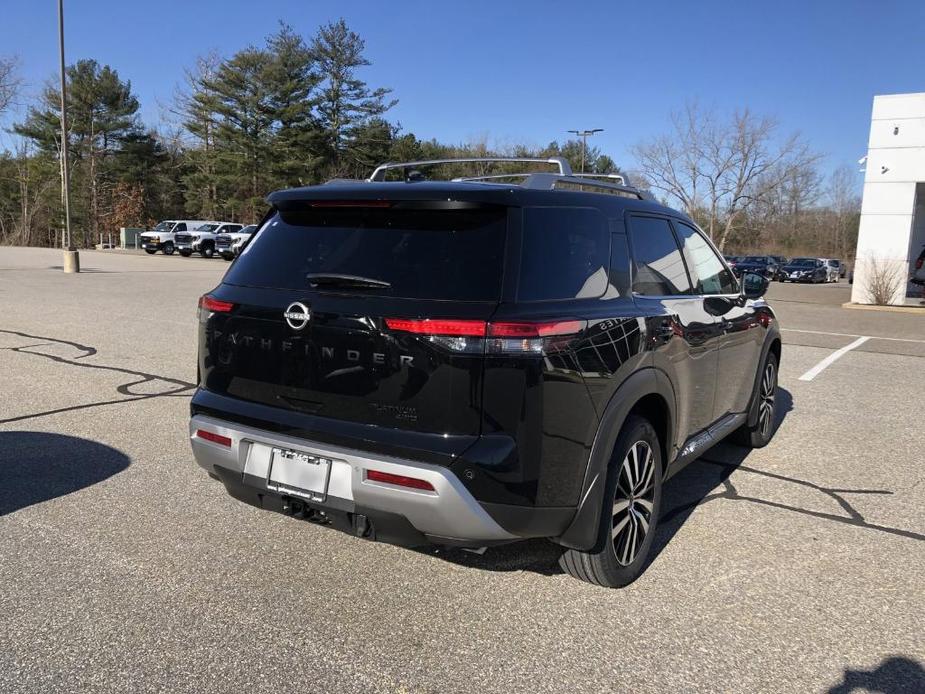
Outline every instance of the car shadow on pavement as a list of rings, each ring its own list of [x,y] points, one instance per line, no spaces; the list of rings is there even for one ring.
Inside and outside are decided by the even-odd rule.
[[[131,460],[121,451],[87,439],[51,433],[28,431],[0,431],[0,516],[46,501],[66,495],[102,481],[126,469]]]
[[[874,670],[858,670],[846,669],[841,682],[828,690],[828,694],[848,694],[859,691],[875,692],[883,694],[905,694],[913,692],[925,692],[925,670],[919,661],[903,656],[893,656],[883,660]]]
[[[723,459],[729,463],[721,467],[698,460],[690,464],[667,483],[663,489],[661,516],[649,561],[653,562],[698,506],[714,496],[713,491],[722,485],[752,450],[729,444],[720,444],[724,451]],[[563,574],[558,562],[563,551],[561,547],[547,540],[537,539],[490,547],[482,555],[454,548],[426,548],[419,551],[462,566],[490,571],[528,571],[545,575]],[[775,431],[793,408],[793,399],[788,390],[778,387]]]
[[[650,565],[655,560],[698,507],[709,501],[725,497],[728,491],[728,479],[751,454],[752,449],[732,443],[723,442],[711,449],[702,457],[692,462],[668,481],[663,488],[662,507],[659,524],[649,560]],[[775,432],[779,429],[784,420],[793,409],[792,394],[787,390],[778,386],[775,414]]]

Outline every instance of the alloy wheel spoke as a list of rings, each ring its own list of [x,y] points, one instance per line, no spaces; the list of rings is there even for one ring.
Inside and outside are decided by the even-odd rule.
[[[619,513],[626,510],[629,507],[630,503],[628,499],[618,499],[613,506],[613,515],[615,516]]]
[[[644,537],[646,533],[648,533],[649,528],[649,524],[647,519],[645,518],[643,514],[637,514],[637,517],[642,529],[642,536]]]
[[[646,499],[640,498],[635,499],[635,503],[641,506],[650,514],[652,513],[653,509],[653,503]]]
[[[612,531],[612,538],[615,539],[620,535],[630,521],[630,515],[632,514],[627,514],[620,522],[615,525]]]
[[[651,449],[647,447],[647,453],[643,470],[643,474],[635,491],[636,495],[643,494],[638,488],[646,488],[649,486],[654,470],[654,462]]]

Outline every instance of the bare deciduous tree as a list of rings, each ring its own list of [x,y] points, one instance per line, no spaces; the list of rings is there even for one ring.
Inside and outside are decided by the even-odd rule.
[[[672,115],[672,132],[632,148],[639,168],[649,186],[676,200],[688,213],[702,224],[721,249],[752,206],[768,198],[790,182],[805,181],[817,158],[797,133],[779,141],[777,135],[778,124],[773,118],[757,116],[747,109],[735,112],[728,120],[722,120],[714,112],[701,110],[696,104],[689,104],[684,111]]]
[[[2,115],[13,103],[21,86],[21,81],[18,75],[18,60],[14,57],[0,57],[0,115]]]

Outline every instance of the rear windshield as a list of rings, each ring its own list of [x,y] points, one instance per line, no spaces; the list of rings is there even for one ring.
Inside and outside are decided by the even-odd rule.
[[[389,283],[391,287],[336,289],[350,293],[409,298],[465,301],[500,300],[502,265],[506,226],[506,210],[502,207],[480,207],[471,209],[427,209],[313,208],[279,213],[261,229],[226,275],[224,281],[230,284],[303,290],[311,288],[305,275],[323,273],[352,275]]]

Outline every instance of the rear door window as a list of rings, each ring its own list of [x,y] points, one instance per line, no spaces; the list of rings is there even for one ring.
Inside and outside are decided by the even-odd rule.
[[[637,294],[645,296],[663,296],[686,295],[691,293],[691,287],[680,248],[668,220],[664,218],[643,216],[631,216],[630,221],[630,240],[632,245],[633,263],[633,291]]]
[[[498,206],[480,206],[464,209],[434,209],[432,205],[400,203],[393,208],[359,207],[306,208],[280,212],[253,237],[247,249],[229,269],[224,281],[230,284],[303,290],[312,289],[305,275],[326,273],[358,276],[388,283],[388,288],[350,288],[349,293],[409,298],[466,301],[497,301],[500,297],[506,229],[506,208]]]
[[[543,301],[601,297],[607,288],[610,259],[610,234],[606,218],[597,209],[561,207],[530,207],[524,209],[523,219],[524,223],[523,242],[518,287],[518,301]]]

